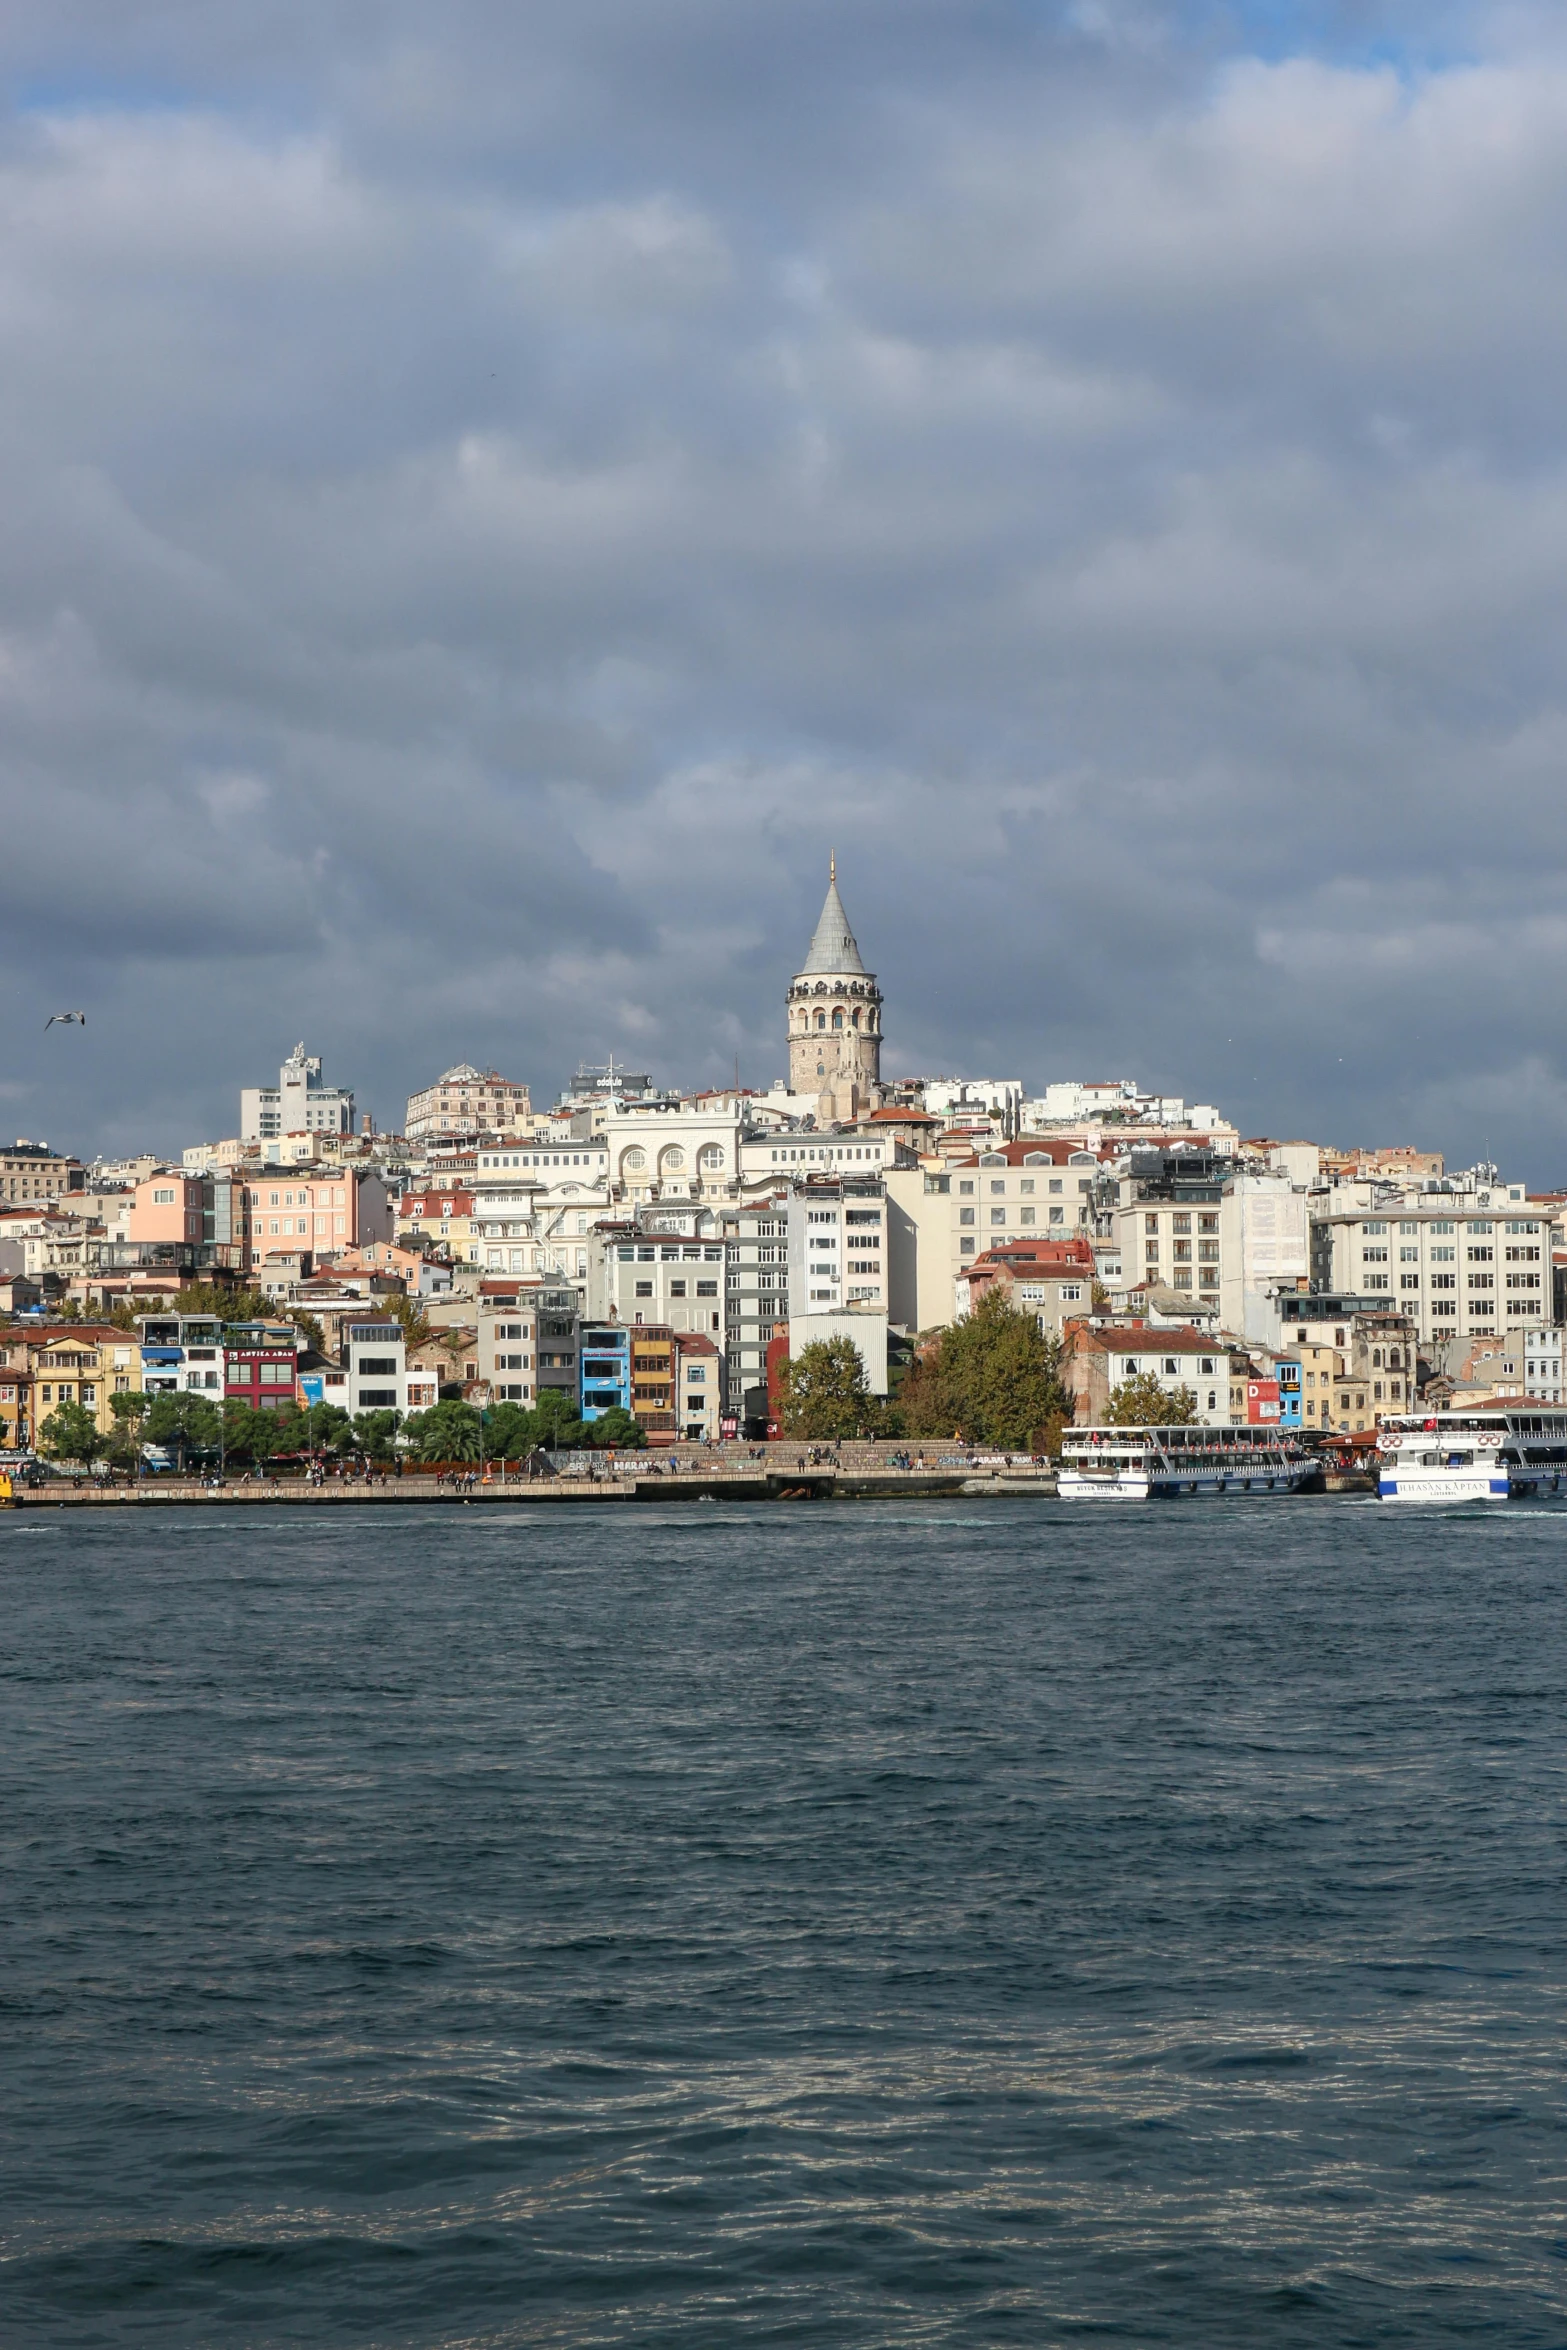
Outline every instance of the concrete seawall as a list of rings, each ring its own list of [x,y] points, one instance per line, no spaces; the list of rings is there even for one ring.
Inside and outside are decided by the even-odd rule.
[[[483,1483],[467,1488],[423,1478],[390,1479],[385,1485],[287,1480],[209,1487],[192,1480],[159,1479],[134,1486],[48,1485],[16,1489],[17,1509],[74,1509],[243,1508],[280,1505],[311,1507],[424,1505],[436,1507],[650,1502],[921,1499],[967,1497],[1055,1497],[1054,1472],[838,1470],[823,1466],[801,1469],[723,1470],[673,1475],[616,1475],[597,1480],[575,1477]]]

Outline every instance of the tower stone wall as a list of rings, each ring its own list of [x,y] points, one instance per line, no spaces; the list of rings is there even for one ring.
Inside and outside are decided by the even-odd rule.
[[[864,966],[837,889],[834,860],[827,895],[805,963],[790,983],[787,1004],[790,1086],[796,1094],[818,1096],[820,1122],[849,1121],[876,1106],[880,1095],[880,1055],[882,1036],[882,997],[875,978]]]

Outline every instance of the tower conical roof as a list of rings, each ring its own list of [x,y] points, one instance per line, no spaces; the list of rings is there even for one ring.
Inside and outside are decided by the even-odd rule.
[[[867,975],[837,888],[834,865],[823,907],[801,973]]]

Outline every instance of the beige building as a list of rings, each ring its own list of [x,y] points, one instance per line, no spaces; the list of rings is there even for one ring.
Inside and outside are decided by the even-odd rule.
[[[724,1407],[723,1386],[723,1357],[717,1344],[709,1337],[696,1333],[684,1334],[674,1333],[674,1401],[678,1438],[687,1441],[716,1441],[720,1434],[720,1418]]]
[[[1093,1198],[1100,1162],[1094,1153],[1078,1149],[1072,1141],[1024,1136],[995,1150],[928,1157],[917,1167],[890,1167],[884,1180],[888,1206],[888,1313],[893,1326],[920,1331],[945,1325],[967,1310],[967,1292],[960,1276],[983,1253],[1011,1242],[1064,1239],[1093,1232]]]
[[[9,1205],[61,1199],[68,1193],[84,1188],[86,1172],[76,1160],[49,1152],[47,1145],[19,1139],[9,1147],[0,1147],[0,1202]]]
[[[578,1391],[578,1303],[575,1290],[519,1286],[516,1296],[481,1296],[476,1337],[476,1373],[493,1402],[509,1401],[530,1408],[537,1402],[541,1388],[563,1388],[575,1398]]]
[[[803,966],[791,982],[788,994],[789,1081],[792,1093],[818,1099],[818,1126],[851,1122],[879,1104],[882,997],[873,974],[865,969],[837,889],[834,857],[827,896]]]
[[[438,1080],[407,1099],[404,1138],[413,1142],[468,1135],[523,1134],[531,1127],[531,1103],[527,1086],[465,1063],[447,1070]]]
[[[1557,1204],[1530,1200],[1523,1186],[1496,1183],[1441,1190],[1418,1190],[1357,1201],[1345,1186],[1312,1195],[1312,1283],[1320,1293],[1365,1298],[1386,1295],[1389,1309],[1408,1316],[1423,1344],[1505,1333],[1551,1323],[1553,1254],[1563,1212]]]

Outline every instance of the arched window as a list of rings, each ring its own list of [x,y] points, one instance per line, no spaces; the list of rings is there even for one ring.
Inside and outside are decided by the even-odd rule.
[[[816,1016],[816,1025],[818,1030],[823,1030],[826,1026],[826,1015],[824,1010],[818,1010]]]
[[[842,1030],[844,1023],[844,1016],[841,1008],[836,1008],[832,1015],[832,1026],[834,1030]]]
[[[861,1020],[861,1011],[857,1006],[853,1013],[853,1024],[856,1029],[860,1028]]]

